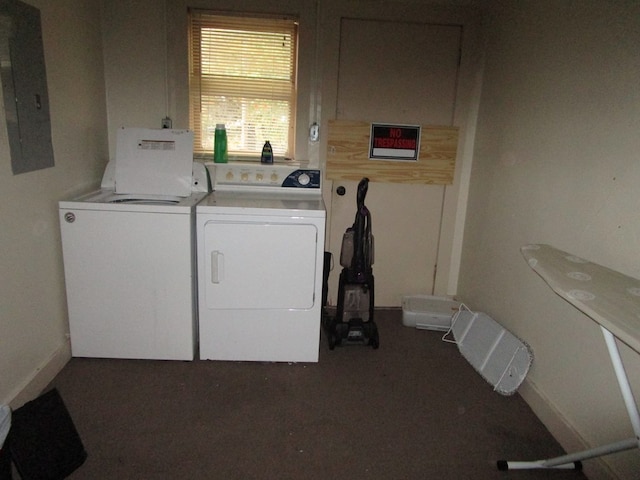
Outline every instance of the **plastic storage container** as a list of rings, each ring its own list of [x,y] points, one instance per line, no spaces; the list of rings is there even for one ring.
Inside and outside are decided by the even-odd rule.
[[[420,329],[424,329],[442,331],[447,331],[451,326],[452,317],[459,309],[460,303],[449,297],[444,297],[424,295],[403,296],[402,303],[403,316],[402,321],[404,326],[413,327]]]

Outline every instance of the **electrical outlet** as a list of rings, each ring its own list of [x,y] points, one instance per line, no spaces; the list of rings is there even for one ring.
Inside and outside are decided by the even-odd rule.
[[[173,128],[172,127],[172,120],[168,117],[166,117],[162,119],[162,128],[167,129]]]
[[[319,140],[319,126],[318,124],[314,122],[310,127],[309,132],[309,137],[312,142],[315,142]]]

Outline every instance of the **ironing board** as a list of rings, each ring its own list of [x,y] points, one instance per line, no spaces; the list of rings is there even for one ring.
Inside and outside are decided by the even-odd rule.
[[[635,436],[631,438],[575,453],[544,460],[515,462],[502,460],[498,461],[499,470],[520,469],[555,468],[580,469],[582,460],[640,447],[640,415],[616,343],[616,337],[640,354],[640,280],[630,277],[544,244],[534,244],[522,247],[521,252],[531,268],[547,283],[554,292],[599,324],[604,337]]]

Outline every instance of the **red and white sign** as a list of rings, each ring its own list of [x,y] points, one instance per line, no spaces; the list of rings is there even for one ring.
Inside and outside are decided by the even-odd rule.
[[[408,125],[372,124],[371,127],[369,158],[402,161],[417,161],[420,143],[420,126]]]

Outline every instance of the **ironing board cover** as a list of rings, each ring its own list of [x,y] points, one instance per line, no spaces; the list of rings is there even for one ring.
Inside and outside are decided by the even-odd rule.
[[[631,277],[544,244],[531,244],[522,247],[521,252],[531,268],[561,297],[608,330],[615,336],[635,350],[640,352],[640,280]]]

